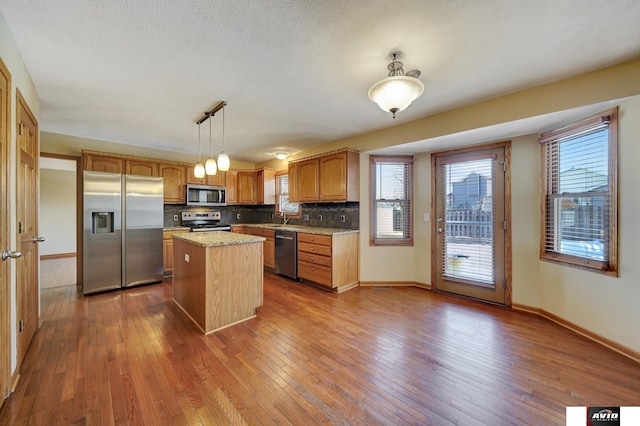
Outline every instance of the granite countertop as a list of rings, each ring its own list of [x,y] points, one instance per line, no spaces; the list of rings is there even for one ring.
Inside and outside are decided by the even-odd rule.
[[[211,247],[250,243],[266,241],[264,237],[233,233],[225,231],[210,231],[212,232],[179,233],[173,235],[173,238],[182,240],[204,247]]]
[[[359,230],[355,230],[335,228],[313,227],[307,226],[266,223],[260,224],[237,224],[237,226],[245,226],[265,229],[280,230],[292,231],[312,234],[321,235],[335,235],[344,234],[359,233]]]
[[[190,229],[189,227],[183,226],[175,226],[171,227],[167,227],[163,228],[163,231],[189,231]]]

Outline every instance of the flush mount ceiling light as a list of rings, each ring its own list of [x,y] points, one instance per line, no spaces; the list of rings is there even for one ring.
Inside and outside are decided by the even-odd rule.
[[[211,131],[211,120],[209,123],[210,155],[205,165],[202,166],[203,170],[203,176],[195,176],[198,177],[203,177],[205,171],[207,175],[216,175],[217,170],[224,171],[228,171],[230,167],[230,161],[228,155],[224,152],[225,144],[225,136],[224,107],[228,104],[224,101],[220,101],[208,111],[203,114],[204,115],[195,122],[199,125],[203,122],[214,116],[217,111],[222,110],[223,115],[222,124],[222,136],[223,148],[218,157],[217,162],[213,157]],[[201,165],[200,160],[200,153],[199,155],[199,163],[195,166]],[[196,171],[194,168],[194,175]]]
[[[398,52],[394,52],[392,62],[388,64],[389,77],[383,79],[374,84],[369,90],[368,94],[370,99],[377,104],[382,110],[392,113],[394,120],[396,113],[405,109],[415,100],[422,95],[424,89],[424,85],[418,78],[422,72],[415,70],[411,70],[405,74],[402,62],[397,60]]]
[[[285,152],[277,152],[273,154],[275,155],[275,157],[279,160],[284,160],[288,158],[289,156],[289,154]]]
[[[200,123],[197,123],[198,129],[198,161],[194,168],[194,177],[199,178],[203,178],[205,175],[205,168],[201,161],[201,146]]]

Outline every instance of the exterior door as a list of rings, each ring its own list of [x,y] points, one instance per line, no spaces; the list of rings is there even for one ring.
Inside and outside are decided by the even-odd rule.
[[[9,71],[0,59],[0,187],[1,191],[0,200],[0,250],[10,250],[9,232],[8,195],[8,171],[9,167],[8,156],[8,145],[10,138],[11,84]],[[10,319],[10,288],[10,271],[13,261],[8,259],[0,262],[0,406],[8,395],[10,384],[10,336],[11,332]]]
[[[34,117],[21,94],[17,91],[16,127],[17,131],[17,226],[17,249],[22,253],[22,257],[16,261],[17,267],[17,303],[18,347],[18,367],[21,364],[32,338],[39,326],[38,264],[39,260],[37,244],[40,238],[38,234],[37,211],[38,155],[38,126]]]
[[[437,290],[443,291],[501,304],[510,304],[510,267],[507,263],[508,256],[507,245],[508,240],[507,187],[508,152],[511,145],[502,144],[484,148],[432,155],[434,195],[433,232],[433,281]]]

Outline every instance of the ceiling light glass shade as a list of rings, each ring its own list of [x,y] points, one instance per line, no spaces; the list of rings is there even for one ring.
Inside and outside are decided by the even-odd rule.
[[[395,113],[406,109],[416,99],[421,96],[424,90],[424,85],[421,81],[414,77],[406,76],[392,76],[381,80],[373,85],[369,90],[368,94],[370,99],[377,104],[383,110],[387,112],[391,112],[395,117]]]
[[[289,155],[287,153],[283,152],[277,152],[276,154],[275,152],[275,157],[279,160],[285,160]]]
[[[197,178],[203,178],[205,175],[205,168],[203,164],[201,163],[197,163],[194,168],[194,177]]]
[[[216,175],[217,171],[217,167],[216,160],[213,158],[208,158],[205,164],[205,171],[206,175]]]
[[[230,167],[230,160],[227,154],[223,151],[219,154],[217,164],[218,162],[218,169],[221,171],[228,171]]]

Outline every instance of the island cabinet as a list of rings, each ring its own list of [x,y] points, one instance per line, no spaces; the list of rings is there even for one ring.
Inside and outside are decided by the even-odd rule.
[[[246,234],[264,237],[265,239],[263,246],[263,257],[264,267],[273,270],[275,266],[275,231],[271,229],[266,229],[247,226],[244,229],[244,233]]]
[[[349,150],[343,150],[312,158],[300,160],[289,164],[288,172],[290,189],[290,199],[301,203],[318,202],[340,202],[359,201],[359,153]],[[291,196],[293,191],[293,199]]]
[[[298,275],[301,280],[323,286],[338,292],[346,291],[358,285],[359,276],[358,245],[358,232],[338,233],[331,235],[322,235],[298,232]]]
[[[164,276],[168,277],[172,275],[173,267],[173,235],[178,233],[182,233],[189,232],[189,229],[181,229],[177,230],[163,230],[163,262]]]
[[[156,162],[140,160],[131,159],[127,159],[125,162],[125,173],[128,174],[148,176],[159,176],[158,171],[158,163]]]
[[[186,204],[186,199],[185,189],[186,181],[186,167],[179,165],[167,163],[159,163],[159,175],[164,178],[164,204]]]
[[[256,309],[263,304],[263,287],[262,246],[263,238],[259,237],[228,232],[179,233],[174,236],[174,272],[172,289],[173,299],[177,306],[181,308],[203,333],[207,334],[252,318],[256,316]]]
[[[89,154],[83,155],[83,170],[116,173],[124,173],[124,159],[116,156],[111,156],[91,153],[93,154]]]

